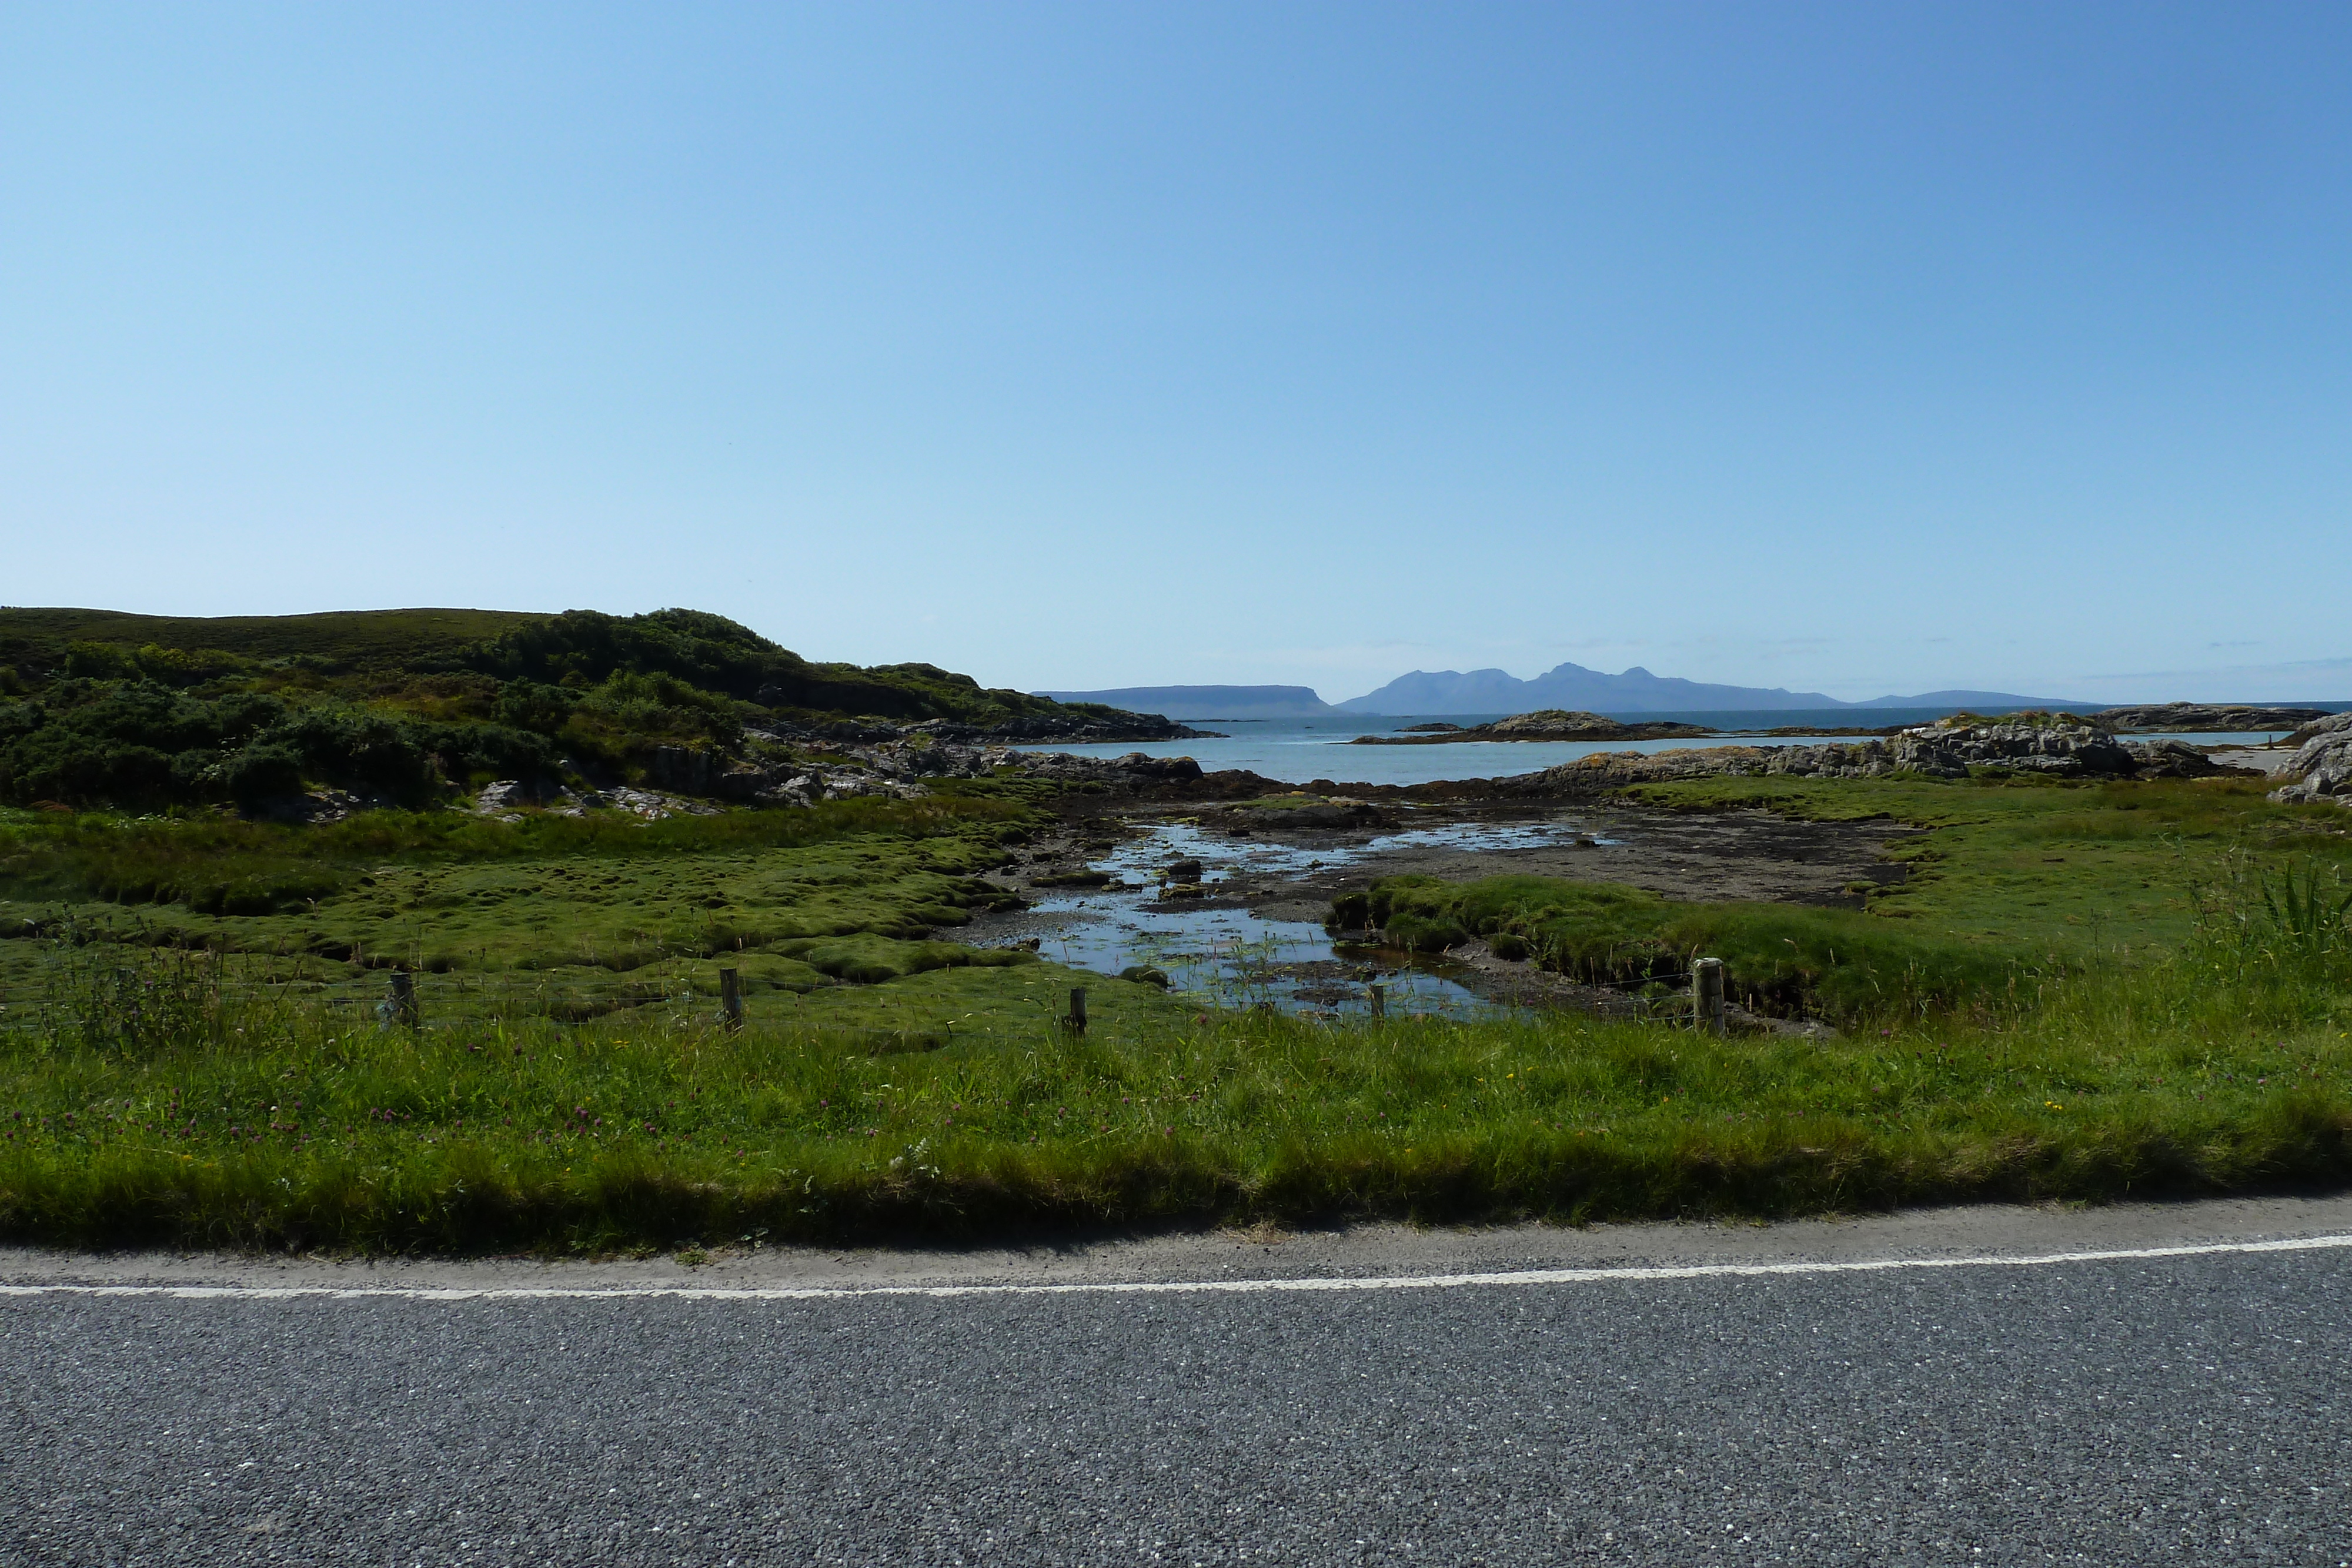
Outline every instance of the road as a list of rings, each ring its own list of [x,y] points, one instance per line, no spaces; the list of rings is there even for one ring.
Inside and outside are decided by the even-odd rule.
[[[0,1256],[0,1563],[2347,1563],[2352,1543],[2352,1204],[2143,1210],[2086,1218],[1984,1210],[1834,1228],[1362,1234],[1256,1248],[1218,1238],[1034,1259],[768,1257],[725,1269],[273,1266],[222,1260]],[[2238,1249],[2280,1235],[2319,1239],[2287,1249]]]

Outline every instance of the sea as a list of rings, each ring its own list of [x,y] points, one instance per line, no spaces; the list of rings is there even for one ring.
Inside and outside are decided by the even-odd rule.
[[[1713,745],[1802,745],[1856,738],[1830,733],[1838,729],[1927,724],[1958,710],[1947,707],[1720,712],[1704,711],[1608,715],[1629,724],[1680,721],[1718,729],[1721,737],[1601,742],[1476,742],[1413,746],[1349,745],[1358,736],[1396,736],[1413,724],[1444,722],[1470,727],[1507,715],[1332,716],[1301,718],[1184,721],[1195,729],[1218,732],[1217,737],[1163,742],[1033,746],[1022,749],[1111,758],[1139,752],[1156,757],[1192,757],[1204,770],[1244,769],[1287,784],[1400,785],[1496,778],[1534,772],[1600,752],[1654,752]],[[2204,746],[2262,746],[2284,737],[2286,731],[2135,736],[2135,739],[2175,738]],[[1756,730],[1795,727],[1806,733],[1762,737]]]

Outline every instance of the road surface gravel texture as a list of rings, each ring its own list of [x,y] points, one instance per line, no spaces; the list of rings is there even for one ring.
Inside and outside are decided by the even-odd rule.
[[[1896,1218],[1877,1229],[1647,1228],[1587,1232],[1405,1233],[1305,1243],[1286,1275],[1281,1248],[1254,1249],[1205,1290],[1171,1289],[1170,1261],[1208,1273],[1202,1239],[1051,1274],[1003,1270],[971,1294],[953,1259],[911,1264],[916,1282],[787,1295],[812,1274],[524,1270],[425,1272],[257,1273],[249,1260],[124,1266],[22,1251],[0,1260],[0,1562],[10,1563],[2347,1563],[2352,1543],[2352,1225],[2296,1249],[2120,1253],[2025,1265],[1936,1244],[1935,1222]],[[2291,1225],[2261,1212],[2198,1226],[2195,1207],[2087,1224],[2029,1216],[2011,1228],[2010,1259],[2175,1234],[2315,1234],[2347,1206],[2326,1199]],[[1441,1252],[1451,1261],[1603,1265],[1528,1281],[1415,1272]],[[740,1294],[655,1294],[639,1287],[716,1280]],[[1420,1284],[1378,1287],[1384,1246]],[[1982,1210],[1951,1219],[1964,1244],[1982,1241]],[[163,1294],[164,1276],[228,1293]]]

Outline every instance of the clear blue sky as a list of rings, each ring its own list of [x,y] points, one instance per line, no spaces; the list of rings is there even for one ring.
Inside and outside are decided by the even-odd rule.
[[[1583,664],[1865,695],[1958,685],[2095,697],[2352,695],[2352,8],[2342,5],[1214,5],[13,7],[0,25],[0,601],[212,614],[421,604],[719,610],[813,657],[934,662],[1022,687],[1269,680],[1350,696],[1410,668]]]

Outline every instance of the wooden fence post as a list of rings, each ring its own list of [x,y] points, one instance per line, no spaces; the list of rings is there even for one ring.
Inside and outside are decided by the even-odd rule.
[[[389,977],[389,998],[392,1020],[414,1030],[420,1026],[421,1019],[412,973],[404,969],[393,969]]]
[[[739,970],[731,967],[719,969],[721,1009],[726,1027],[730,1030],[740,1030],[743,1023],[743,1009]]]
[[[1385,986],[1375,983],[1368,986],[1368,993],[1370,1017],[1376,1019],[1385,1019]]]
[[[1077,987],[1071,989],[1069,1013],[1064,1021],[1072,1033],[1082,1036],[1087,1031],[1087,988]]]
[[[1723,963],[1719,958],[1703,957],[1694,960],[1692,977],[1696,1027],[1719,1036],[1725,1032],[1725,985]]]

